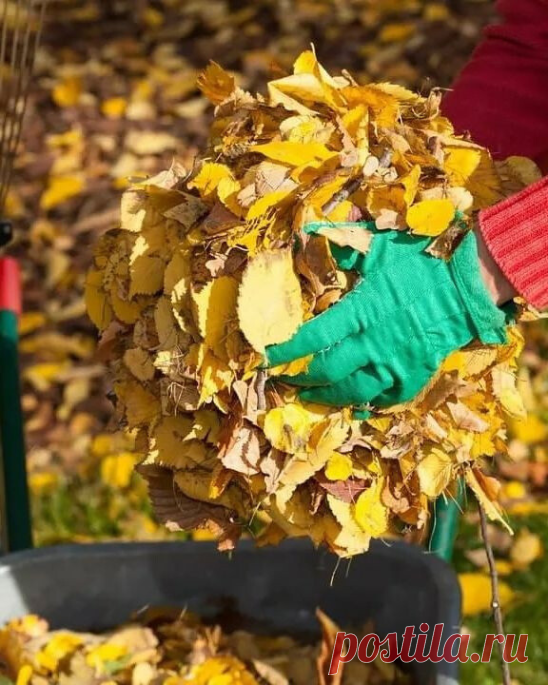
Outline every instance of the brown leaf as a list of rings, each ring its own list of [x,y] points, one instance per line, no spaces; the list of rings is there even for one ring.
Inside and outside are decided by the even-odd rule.
[[[316,611],[316,616],[320,624],[322,631],[322,640],[320,649],[320,653],[317,660],[317,669],[319,685],[341,685],[343,681],[344,667],[344,662],[339,665],[338,673],[334,676],[329,675],[329,668],[335,644],[337,632],[340,632],[340,628],[325,614],[318,608]]]
[[[317,298],[320,296],[329,288],[337,285],[337,266],[332,256],[327,238],[323,236],[312,235],[306,242],[302,250],[297,253],[295,260],[295,265],[298,272],[311,284],[313,292]]]
[[[325,477],[322,472],[315,475],[315,479],[324,490],[338,499],[346,503],[354,503],[360,493],[369,488],[370,483],[362,479],[358,479],[350,478],[345,481],[331,481]]]
[[[138,473],[144,477],[147,482],[149,494],[156,516],[170,531],[179,531],[200,528],[210,528],[215,534],[224,535],[223,540],[229,540],[233,537],[237,527],[235,523],[236,514],[223,507],[193,499],[184,495],[174,482],[172,470],[152,464],[141,464],[135,468]]]
[[[228,433],[224,433],[220,438],[220,447],[219,458],[225,467],[248,476],[250,476],[260,473],[259,465],[261,456],[259,438],[255,428],[238,417],[227,424]]]
[[[427,253],[435,257],[448,261],[461,243],[467,233],[457,224],[453,224],[447,229],[434,239],[426,249]]]
[[[463,402],[447,402],[447,406],[457,428],[459,428],[476,433],[483,433],[489,429],[489,423],[484,420],[467,407]]]

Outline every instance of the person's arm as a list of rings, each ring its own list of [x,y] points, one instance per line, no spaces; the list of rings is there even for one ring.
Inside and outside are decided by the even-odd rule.
[[[512,155],[526,156],[534,159],[544,172],[548,172],[548,0],[500,0],[498,6],[502,22],[486,30],[484,39],[444,100],[443,109],[460,133],[469,132],[475,141],[489,148],[494,158],[502,159]],[[548,308],[548,179],[544,179],[516,196],[480,213],[477,233],[483,277],[492,295],[499,304],[519,293],[538,309]]]
[[[548,39],[548,0],[499,0],[497,7],[501,20],[499,24],[487,28],[482,41],[457,79],[452,89],[444,98],[442,108],[460,133],[470,132],[476,142],[488,148],[495,159],[503,159],[512,155],[526,156],[534,160],[548,172]]]

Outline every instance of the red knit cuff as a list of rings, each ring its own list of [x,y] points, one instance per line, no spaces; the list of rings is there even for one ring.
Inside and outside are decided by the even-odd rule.
[[[531,304],[538,309],[548,309],[548,176],[517,194],[479,213],[479,225],[487,247],[506,277],[520,294]]]

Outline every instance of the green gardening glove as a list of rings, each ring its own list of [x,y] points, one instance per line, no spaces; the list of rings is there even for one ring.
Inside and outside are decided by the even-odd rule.
[[[410,400],[427,384],[447,356],[476,339],[486,344],[506,343],[507,316],[494,303],[481,278],[475,235],[469,232],[448,263],[425,252],[431,240],[395,231],[377,231],[372,223],[358,223],[362,228],[374,234],[369,252],[364,255],[349,248],[332,247],[333,255],[342,270],[357,270],[361,277],[355,288],[327,310],[304,324],[288,342],[266,348],[269,367],[284,364],[305,356],[314,355],[306,373],[282,378],[285,382],[303,387],[299,397],[307,401],[336,406],[352,406],[359,410],[369,407],[386,407]],[[304,228],[310,233],[337,225],[329,222],[318,222]]]

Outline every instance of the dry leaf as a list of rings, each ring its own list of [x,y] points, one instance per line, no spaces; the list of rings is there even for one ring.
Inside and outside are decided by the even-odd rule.
[[[250,261],[243,275],[238,298],[238,315],[241,328],[245,336],[257,351],[263,353],[266,346],[282,342],[290,338],[302,322],[302,299],[300,285],[294,271],[290,250],[281,250],[277,252],[263,252]]]

